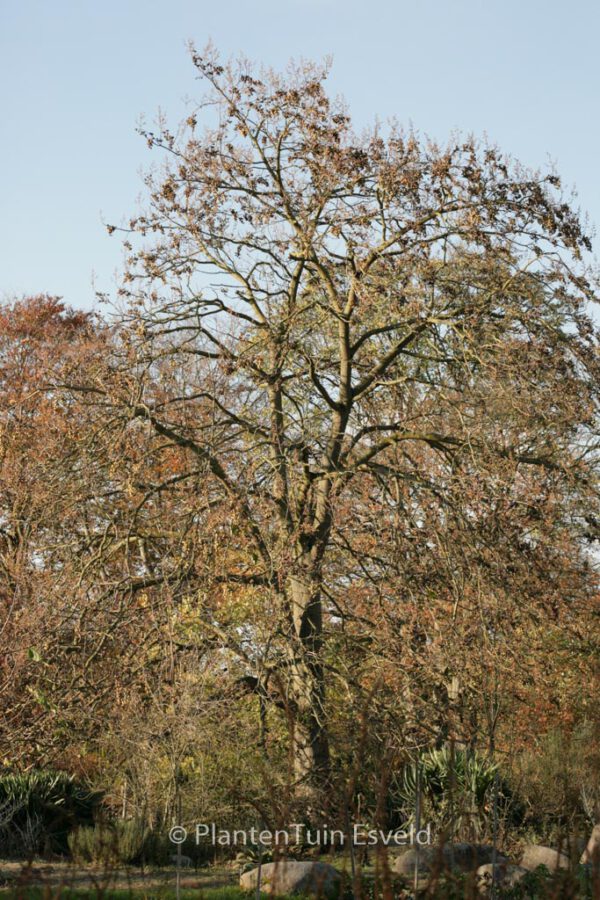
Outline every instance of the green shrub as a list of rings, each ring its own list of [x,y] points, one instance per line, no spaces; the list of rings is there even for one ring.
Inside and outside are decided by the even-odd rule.
[[[490,830],[495,788],[497,783],[499,812],[504,816],[508,807],[512,805],[513,811],[520,815],[507,784],[499,774],[497,765],[487,758],[473,752],[445,747],[422,752],[418,760],[406,766],[392,781],[390,797],[396,815],[400,814],[402,826],[414,823],[418,779],[421,787],[421,823],[430,822],[437,832],[444,832],[450,837],[460,837],[464,839],[479,839]]]
[[[98,864],[107,866],[133,863],[143,856],[144,848],[149,836],[149,830],[137,820],[119,820],[106,824],[98,824],[93,827],[80,827],[69,834],[68,844],[72,857],[78,864]]]
[[[600,783],[600,752],[598,748],[598,734],[588,725],[582,725],[571,734],[556,728],[537,738],[534,746],[518,754],[512,761],[511,776],[527,806],[527,822],[545,841],[559,843],[568,832],[579,831],[584,835],[595,821],[595,805],[600,810],[598,787]]]
[[[4,854],[9,856],[48,851],[67,852],[67,836],[70,830],[80,824],[91,823],[101,800],[101,794],[87,789],[67,773],[48,770],[35,770],[23,773],[8,773],[0,776],[0,846]]]

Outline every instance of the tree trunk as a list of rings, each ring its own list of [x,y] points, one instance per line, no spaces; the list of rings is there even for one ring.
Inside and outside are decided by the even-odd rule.
[[[325,679],[321,656],[322,642],[322,602],[317,583],[308,577],[290,576],[289,581],[293,632],[290,650],[291,658],[288,697],[292,721],[292,743],[296,796],[306,803],[308,812],[315,814],[323,807],[329,783],[330,767],[328,739],[325,718]]]

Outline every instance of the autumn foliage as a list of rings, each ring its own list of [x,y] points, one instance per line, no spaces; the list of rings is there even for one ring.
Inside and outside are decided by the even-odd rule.
[[[53,760],[140,791],[149,773],[130,761],[136,740],[168,780],[183,767],[193,781],[199,757],[220,746],[230,798],[268,805],[276,794],[318,816],[355,796],[352,771],[377,781],[384,760],[404,761],[423,748],[455,744],[508,760],[557,727],[566,734],[597,725],[598,589],[594,550],[598,537],[598,334],[588,310],[595,299],[594,275],[585,264],[590,243],[576,212],[564,200],[557,175],[527,172],[496,149],[471,140],[440,146],[394,127],[358,136],[343,104],[328,99],[319,67],[296,67],[283,77],[193,53],[209,95],[175,134],[164,125],[144,137],[165,155],[165,167],[147,178],[148,205],[123,229],[128,257],[118,308],[109,321],[67,309],[53,297],[34,298],[6,306],[0,313],[0,376],[2,380],[1,580],[2,626],[0,756],[25,764]]]

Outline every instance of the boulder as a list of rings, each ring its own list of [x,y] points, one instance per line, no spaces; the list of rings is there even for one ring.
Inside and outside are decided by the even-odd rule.
[[[600,824],[596,824],[593,828],[590,838],[581,856],[580,861],[583,864],[593,863],[600,864]]]
[[[520,866],[530,871],[534,870],[540,866],[544,866],[551,872],[561,869],[568,869],[570,866],[570,861],[568,855],[552,848],[540,845],[531,844],[525,846],[520,862]]]
[[[176,866],[180,866],[182,868],[188,868],[192,867],[193,863],[192,859],[188,856],[183,854],[179,856],[176,854],[172,854],[170,857],[171,863]]]
[[[340,894],[341,875],[334,867],[326,863],[306,861],[288,861],[282,860],[275,863],[269,863],[262,865],[260,873],[260,890],[270,894],[309,894],[317,896],[336,897]],[[254,890],[257,886],[259,869],[255,868],[241,875],[240,880],[240,887],[244,890]]]
[[[496,884],[500,884],[506,887],[511,887],[518,883],[528,872],[529,870],[521,866],[515,865],[503,859],[494,866],[490,863],[480,866],[477,870],[477,884],[481,893],[488,893],[491,889],[493,878],[495,873]]]
[[[456,869],[465,872],[474,871],[484,864],[491,863],[494,848],[490,845],[463,843],[454,844],[446,844],[442,847],[420,847],[419,852],[419,871],[430,872],[439,869],[447,870]],[[406,876],[411,876],[414,872],[417,853],[416,848],[411,848],[396,858],[393,867],[393,872]],[[505,858],[497,854],[497,861],[504,861]]]

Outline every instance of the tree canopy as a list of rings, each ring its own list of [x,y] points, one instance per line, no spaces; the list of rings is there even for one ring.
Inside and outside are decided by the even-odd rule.
[[[256,741],[260,753],[281,765],[288,748],[293,760],[289,789],[315,814],[362,743],[356,724],[369,706],[373,746],[390,740],[396,749],[441,744],[451,735],[467,745],[496,746],[499,722],[525,722],[535,689],[539,714],[589,713],[597,639],[597,588],[590,546],[597,538],[599,336],[589,312],[596,286],[586,262],[590,244],[577,212],[564,200],[557,175],[528,171],[492,146],[462,138],[440,146],[394,124],[357,135],[344,103],[328,98],[323,67],[295,65],[284,74],[257,71],[245,61],[224,65],[209,51],[192,59],[209,93],[175,133],[165,124],[143,136],[164,155],[164,165],[147,177],[147,206],[123,228],[128,256],[117,318],[40,377],[38,391],[70,437],[68,473],[62,470],[75,504],[47,525],[61,556],[48,570],[49,584],[72,577],[74,647],[95,666],[136,637],[128,661],[138,698],[150,698],[180,670],[201,679],[205,699],[240,706],[257,703]],[[106,637],[90,644],[89,609]],[[114,671],[99,668],[95,676],[114,686]]]

